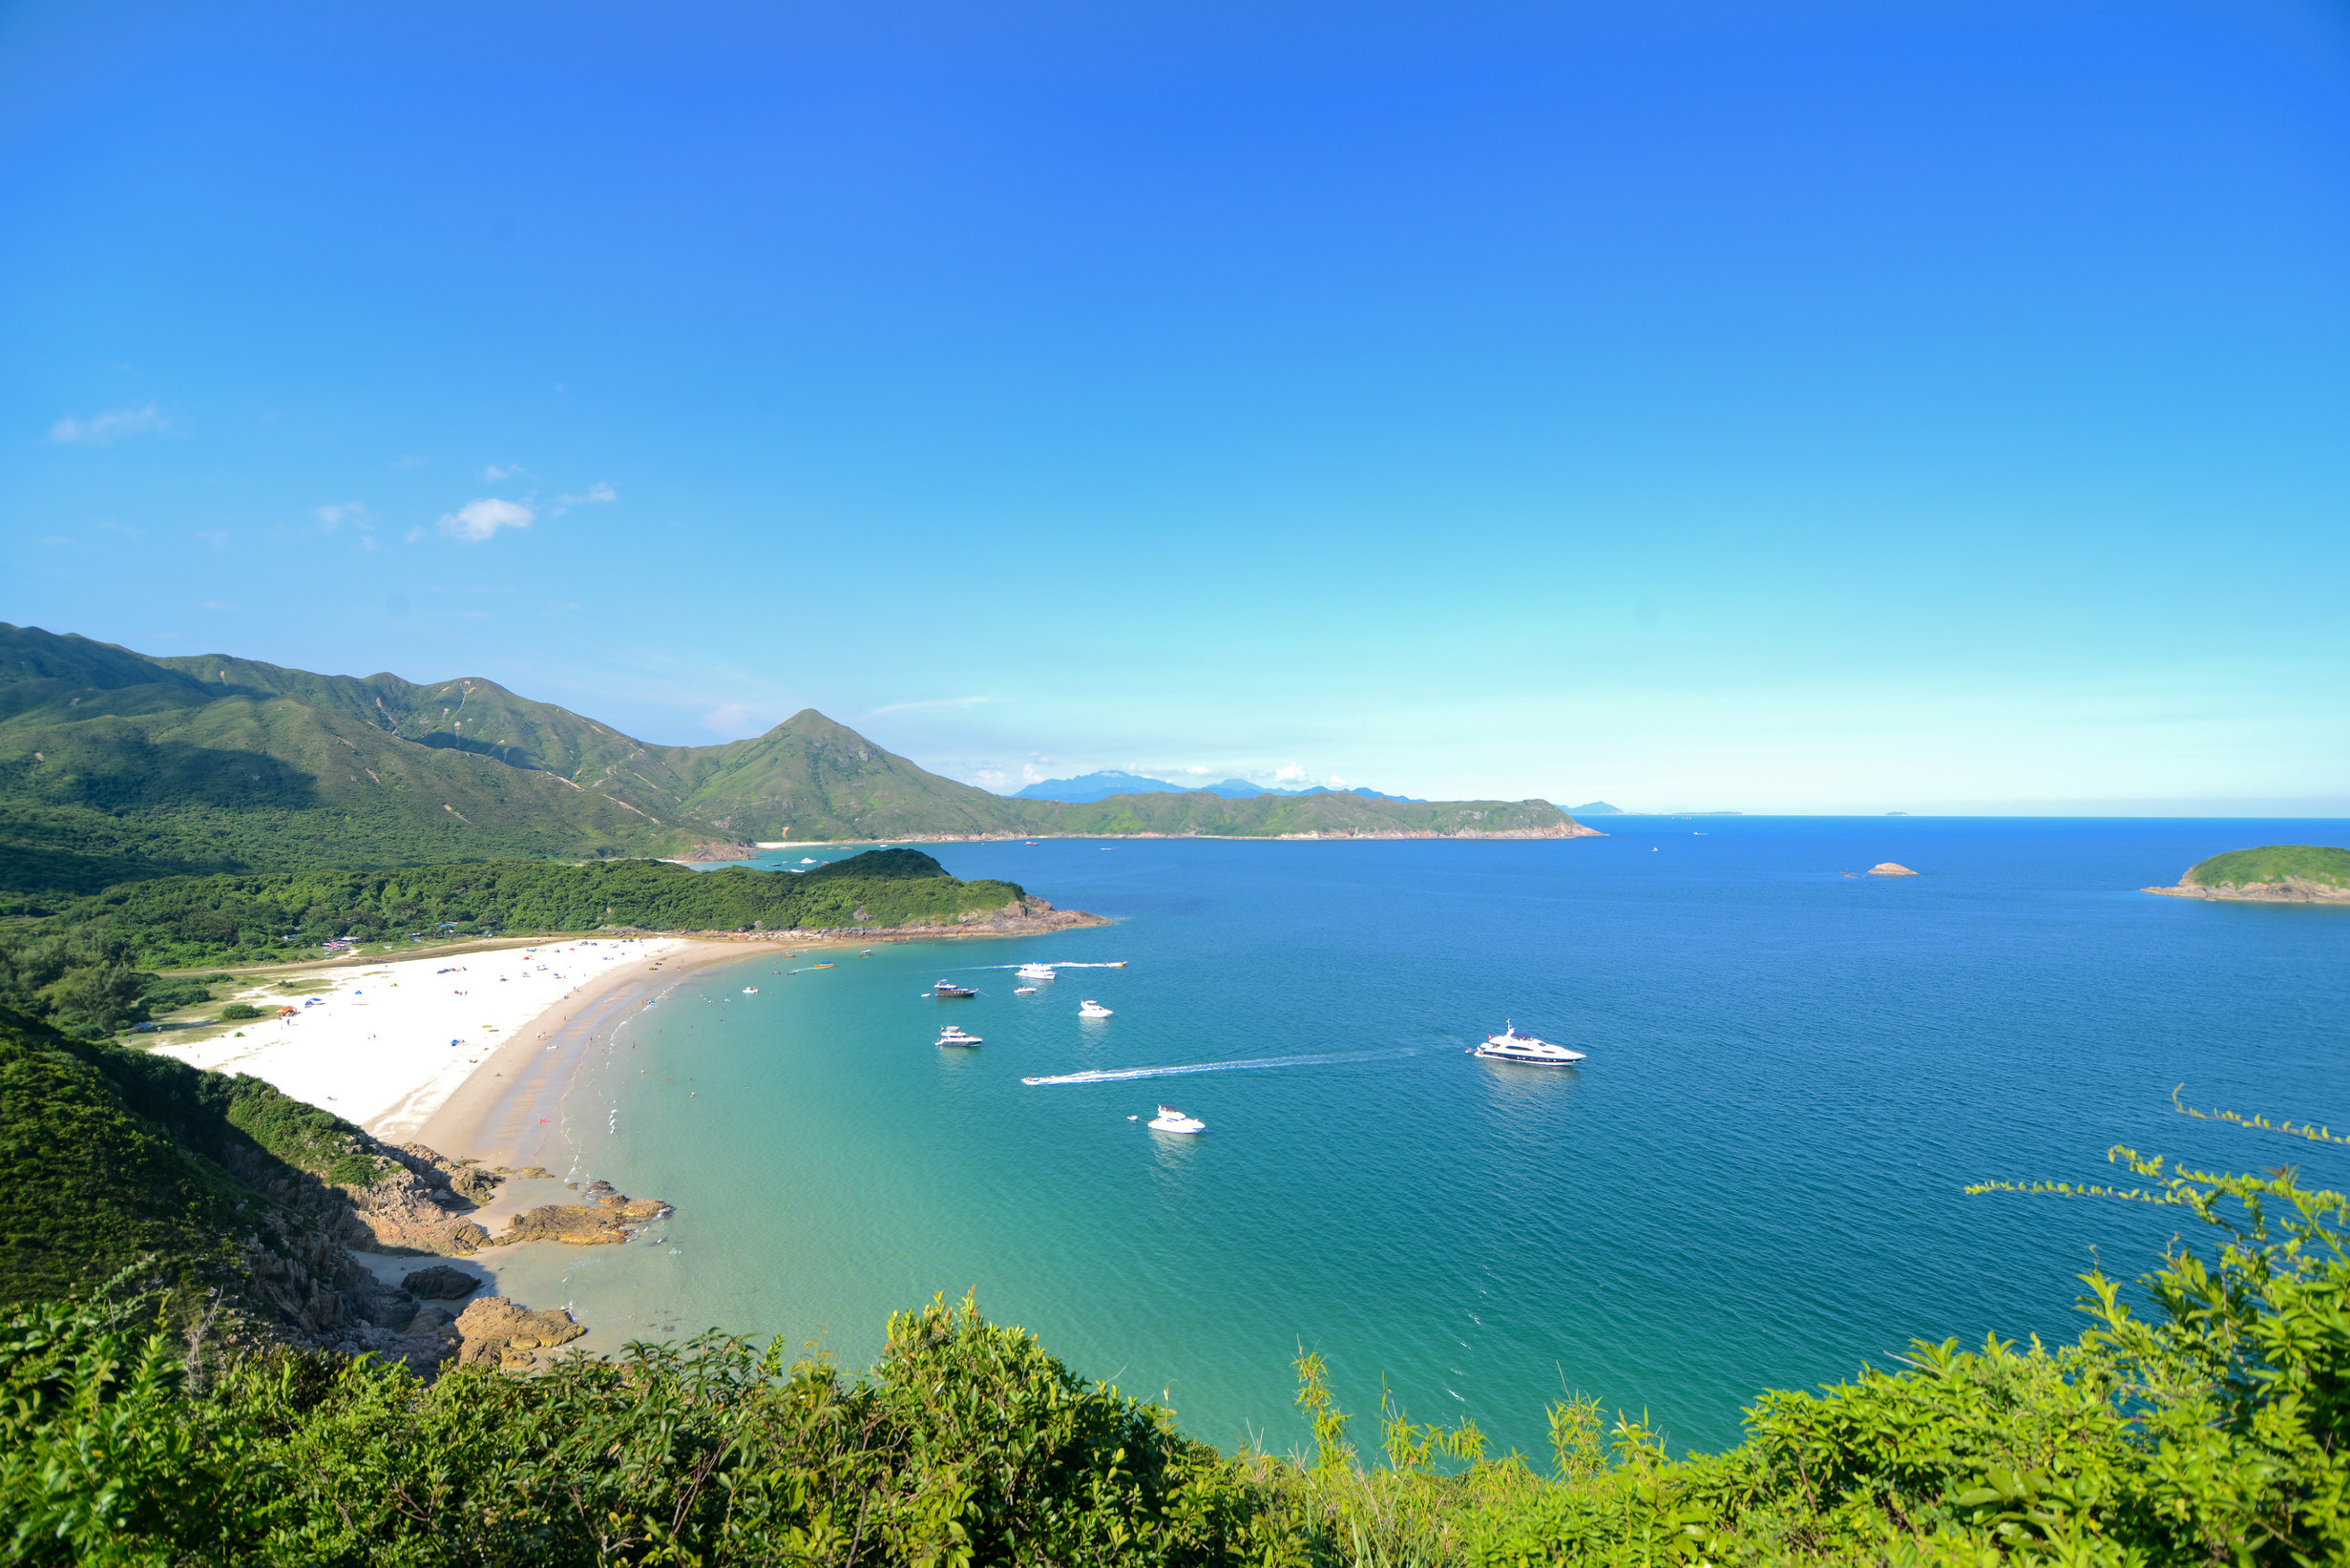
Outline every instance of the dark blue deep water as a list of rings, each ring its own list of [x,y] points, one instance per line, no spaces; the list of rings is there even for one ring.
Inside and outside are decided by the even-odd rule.
[[[2174,1210],[1960,1192],[1980,1178],[2105,1180],[2112,1142],[2233,1169],[2294,1161],[2331,1185],[2350,1179],[2350,1156],[2174,1115],[2173,1086],[2190,1101],[2350,1126],[2350,909],[2212,904],[2142,895],[2211,852],[2266,843],[2344,843],[2344,823],[1983,819],[1619,818],[1602,839],[1552,842],[1246,843],[1175,840],[931,846],[956,875],[999,877],[1122,924],[1048,940],[887,947],[822,972],[766,957],[699,973],[630,1025],[621,1053],[584,1075],[569,1113],[583,1167],[680,1205],[663,1244],[566,1261],[582,1315],[629,1335],[725,1328],[814,1338],[851,1366],[871,1358],[886,1311],[974,1287],[989,1314],[1031,1328],[1079,1370],[1171,1402],[1195,1436],[1297,1443],[1290,1362],[1301,1345],[1322,1351],[1350,1408],[1375,1409],[1382,1376],[1419,1417],[1472,1415],[1502,1444],[1542,1451],[1543,1404],[1569,1387],[1655,1417],[1677,1446],[1724,1447],[1756,1390],[1836,1380],[1920,1338],[2072,1337],[2078,1272],[2142,1273],[2178,1223]],[[1590,1054],[1568,1073],[1494,1066],[1462,1052],[1506,1020]],[[1323,1060],[1145,1078],[1026,1087],[1023,1077],[1300,1056]],[[1118,959],[1017,997],[1004,964]],[[1197,1140],[1154,1138],[1134,1120],[1163,1098],[1211,1123]],[[943,1053],[930,1042],[949,1019],[986,1037],[978,1053]],[[917,995],[945,974],[986,993],[959,1005]],[[1886,859],[1918,868],[1915,879],[1851,875]],[[1117,1010],[1099,1025],[1075,1016],[1086,995]]]

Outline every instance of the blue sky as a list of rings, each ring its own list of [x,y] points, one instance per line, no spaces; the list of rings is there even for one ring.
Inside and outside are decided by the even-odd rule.
[[[0,10],[0,617],[168,653],[223,650],[316,670],[486,677],[673,744],[745,736],[809,704],[942,772],[1001,785],[1103,765],[1669,808],[2350,812],[2350,10],[2317,4],[1615,5],[124,6],[98,2]]]

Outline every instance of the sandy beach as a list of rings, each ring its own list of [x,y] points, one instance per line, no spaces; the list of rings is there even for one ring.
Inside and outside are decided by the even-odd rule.
[[[251,1021],[214,1038],[156,1048],[199,1067],[259,1077],[297,1098],[323,1106],[391,1142],[411,1141],[470,1086],[469,1103],[503,1089],[505,1077],[546,1051],[540,1039],[593,1007],[612,1005],[612,993],[630,980],[644,980],[657,960],[669,970],[688,949],[725,956],[733,948],[667,938],[602,938],[556,941],[531,947],[350,965],[305,975],[301,989],[284,990],[273,982],[239,993],[235,999],[291,1013]],[[475,1154],[460,1145],[443,1153]]]

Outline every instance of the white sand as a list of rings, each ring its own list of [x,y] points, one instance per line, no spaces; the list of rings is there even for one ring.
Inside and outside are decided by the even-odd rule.
[[[292,1005],[295,1014],[242,1023],[241,1034],[157,1049],[195,1066],[260,1077],[294,1098],[326,1108],[390,1141],[407,1141],[493,1053],[567,999],[628,973],[641,975],[648,961],[689,944],[674,939],[592,939],[445,956],[355,965],[306,976],[304,991],[281,991],[274,983],[243,992],[236,999],[272,1007]]]

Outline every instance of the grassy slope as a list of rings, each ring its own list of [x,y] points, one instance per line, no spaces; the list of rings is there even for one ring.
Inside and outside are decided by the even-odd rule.
[[[85,891],[135,876],[219,869],[270,869],[320,864],[414,864],[482,858],[673,853],[711,836],[706,826],[663,819],[536,768],[445,743],[403,739],[361,715],[365,705],[346,691],[324,704],[253,686],[207,687],[190,674],[84,639],[0,627],[0,888]]]
[[[2183,885],[2215,888],[2282,882],[2287,877],[2350,888],[2350,848],[2306,846],[2270,846],[2223,853],[2210,858],[2190,868],[2181,879]]]

